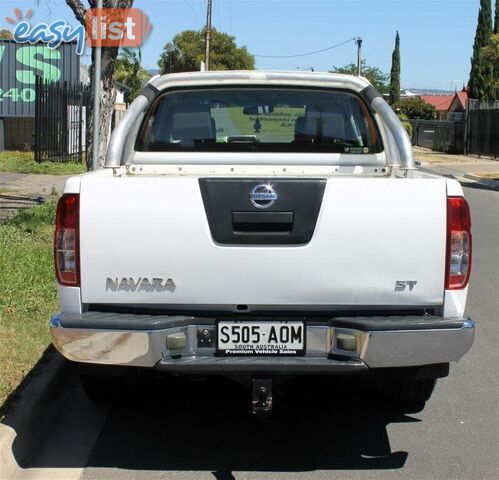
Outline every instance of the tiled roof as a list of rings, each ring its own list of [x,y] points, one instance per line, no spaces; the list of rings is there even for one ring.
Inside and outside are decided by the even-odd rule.
[[[434,106],[437,111],[447,111],[451,105],[454,95],[421,95],[420,98],[426,102]]]
[[[463,109],[465,109],[468,98],[468,94],[466,90],[455,93],[457,94],[456,95],[456,96],[459,100],[461,104]]]

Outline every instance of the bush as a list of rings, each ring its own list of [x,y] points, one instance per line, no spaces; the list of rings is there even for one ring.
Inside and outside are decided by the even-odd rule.
[[[399,117],[403,116],[408,119],[417,119],[432,120],[436,118],[436,111],[434,107],[418,97],[408,97],[410,98],[405,98],[393,105],[393,109],[398,113]]]
[[[412,140],[413,136],[413,128],[412,124],[408,121],[402,121],[402,124],[406,130],[408,134],[410,139]]]

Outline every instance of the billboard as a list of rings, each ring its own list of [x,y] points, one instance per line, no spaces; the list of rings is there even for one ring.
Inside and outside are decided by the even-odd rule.
[[[0,117],[33,117],[35,113],[36,90],[35,90],[36,76],[40,76],[47,82],[66,82],[70,84],[78,83],[80,76],[80,56],[76,54],[76,43],[63,43],[57,48],[53,50],[42,44],[31,45],[18,43],[12,40],[0,40]]]

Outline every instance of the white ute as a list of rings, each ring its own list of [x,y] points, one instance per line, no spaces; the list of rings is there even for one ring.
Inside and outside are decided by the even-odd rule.
[[[57,209],[55,255],[61,313],[52,317],[51,326],[55,347],[69,360],[96,366],[81,379],[89,397],[102,400],[115,384],[105,377],[151,368],[166,373],[199,375],[218,374],[246,378],[253,387],[253,410],[267,414],[272,404],[272,381],[298,374],[362,374],[372,376],[384,396],[400,402],[426,402],[438,378],[448,375],[449,363],[460,359],[472,345],[475,325],[464,314],[471,263],[471,223],[468,205],[458,182],[415,170],[411,142],[394,112],[366,79],[346,75],[293,72],[234,71],[173,74],[155,78],[133,102],[111,137],[104,169],[68,179]]]

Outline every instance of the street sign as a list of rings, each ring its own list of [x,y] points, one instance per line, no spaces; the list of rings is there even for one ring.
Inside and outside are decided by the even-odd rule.
[[[64,82],[71,84],[78,83],[80,78],[80,56],[76,54],[76,43],[63,43],[56,49],[52,50],[42,43],[33,45],[16,43],[12,40],[0,40],[0,117],[33,117],[35,113],[36,90],[35,92],[36,76],[41,76],[47,83]]]

